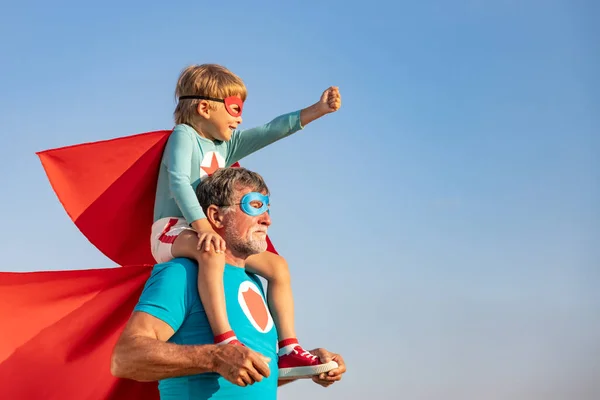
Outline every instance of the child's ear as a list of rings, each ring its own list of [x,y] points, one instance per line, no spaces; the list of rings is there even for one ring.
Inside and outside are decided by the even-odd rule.
[[[216,228],[222,228],[223,226],[223,214],[220,210],[216,205],[212,205],[208,207],[206,214],[208,221]]]
[[[198,103],[197,108],[197,113],[202,117],[206,119],[209,117],[210,111],[210,105],[207,100],[202,100]]]

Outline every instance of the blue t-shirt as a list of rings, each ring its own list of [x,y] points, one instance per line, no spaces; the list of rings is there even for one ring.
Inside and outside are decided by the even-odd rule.
[[[262,285],[258,276],[248,273],[245,269],[225,264],[224,281],[226,307],[229,321],[238,338],[248,347],[271,359],[269,364],[270,376],[255,384],[245,387],[234,385],[216,373],[209,373],[165,379],[158,382],[161,399],[185,400],[214,399],[276,399],[278,374],[276,346],[277,342],[277,332],[265,301],[265,297]],[[198,268],[196,263],[188,259],[178,258],[166,263],[157,264],[145,286],[135,310],[148,313],[170,325],[175,332],[168,342],[179,344],[213,344],[213,335],[197,290],[197,280]]]

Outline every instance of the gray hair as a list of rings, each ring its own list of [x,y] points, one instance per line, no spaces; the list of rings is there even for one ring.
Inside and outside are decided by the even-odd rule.
[[[208,177],[202,180],[196,189],[196,196],[205,214],[210,205],[216,205],[220,207],[229,206],[233,204],[235,196],[235,192],[249,187],[252,191],[269,193],[269,189],[263,179],[259,174],[241,167],[230,167],[219,169]]]

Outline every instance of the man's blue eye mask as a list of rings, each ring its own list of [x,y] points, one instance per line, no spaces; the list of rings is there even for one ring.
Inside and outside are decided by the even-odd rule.
[[[270,214],[269,204],[269,196],[256,192],[250,192],[243,196],[240,202],[240,205],[243,212],[251,216],[258,216],[266,212]],[[258,201],[262,202],[262,206],[258,209],[250,204],[254,201]]]

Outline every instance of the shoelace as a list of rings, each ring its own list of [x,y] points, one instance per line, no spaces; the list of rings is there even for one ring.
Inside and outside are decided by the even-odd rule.
[[[302,358],[303,357],[313,360],[316,360],[317,358],[318,357],[305,350],[301,353],[299,353],[294,347],[293,351],[295,354],[299,354]]]

